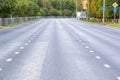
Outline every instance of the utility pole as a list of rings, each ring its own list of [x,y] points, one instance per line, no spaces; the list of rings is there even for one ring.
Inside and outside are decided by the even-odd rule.
[[[103,23],[105,23],[105,10],[103,10]],[[103,0],[103,7],[105,7],[105,0]]]

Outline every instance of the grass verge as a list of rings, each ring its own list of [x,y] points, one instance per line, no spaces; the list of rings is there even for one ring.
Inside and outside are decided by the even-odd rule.
[[[10,24],[6,26],[0,26],[0,29],[4,29],[16,26],[17,25],[25,24],[26,23],[38,20],[42,20],[40,19],[34,19],[36,20],[25,21],[27,22],[16,23]]]
[[[104,23],[99,21],[93,20],[83,20],[81,21],[88,22],[89,22],[97,24],[105,25],[109,27],[116,28],[120,29],[120,24],[118,23],[110,22],[106,22]]]

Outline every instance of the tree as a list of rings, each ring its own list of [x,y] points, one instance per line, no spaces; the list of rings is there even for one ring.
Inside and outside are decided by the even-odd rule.
[[[96,0],[91,0],[90,3],[90,9],[89,16],[91,17],[95,17],[96,15]]]
[[[55,15],[60,16],[67,15],[71,16],[75,15],[76,5],[75,0],[0,0],[0,17],[5,17],[16,16],[20,17],[29,16],[46,16]],[[79,0],[79,3],[77,4],[81,4],[81,0]],[[78,9],[80,9],[79,6]]]
[[[9,17],[13,15],[14,15],[14,14],[16,10],[16,0],[1,0],[0,3],[0,16],[3,17]]]
[[[102,5],[103,7],[103,0],[98,0],[96,3],[96,17],[98,18],[102,18],[103,14]]]
[[[63,11],[64,15],[65,16],[72,16],[72,11],[67,9],[64,9],[64,13]]]

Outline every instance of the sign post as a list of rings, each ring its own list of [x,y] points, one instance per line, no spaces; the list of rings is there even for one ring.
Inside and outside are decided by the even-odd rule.
[[[115,1],[115,3],[113,3],[113,8],[114,6],[113,10],[114,14],[114,23],[115,25],[116,15],[118,5]]]

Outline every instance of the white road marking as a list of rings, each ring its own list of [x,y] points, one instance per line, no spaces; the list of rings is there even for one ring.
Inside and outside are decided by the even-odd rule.
[[[0,68],[0,71],[2,71],[2,68]]]
[[[101,59],[101,57],[100,56],[96,56],[97,59]]]
[[[91,53],[95,52],[91,50],[92,51],[88,51]]]
[[[16,52],[13,54],[19,54],[21,52]]]
[[[87,46],[85,46],[85,48],[90,48]]]
[[[118,80],[120,80],[120,77],[117,77]]]
[[[20,47],[20,49],[24,49],[24,47]]]
[[[103,65],[105,66],[103,67],[110,68],[110,65],[106,64]]]
[[[5,61],[10,62],[12,61],[12,58],[9,58]]]
[[[25,45],[28,45],[28,43],[25,43]]]

